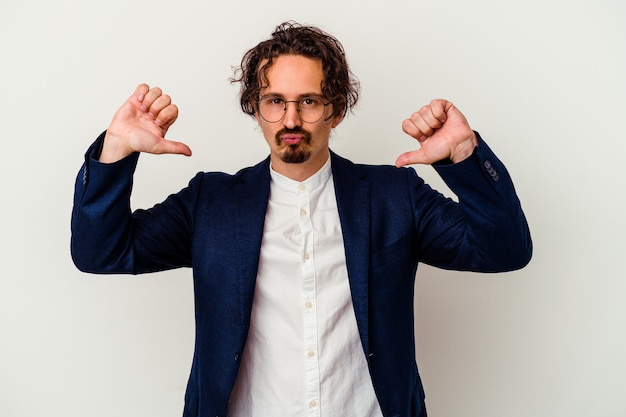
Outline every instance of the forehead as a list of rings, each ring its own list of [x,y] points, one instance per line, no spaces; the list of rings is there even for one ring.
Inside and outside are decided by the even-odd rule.
[[[284,96],[308,94],[321,94],[324,77],[321,60],[307,57],[300,55],[281,55],[274,60],[271,66],[266,73],[268,84],[261,89],[261,94],[279,94]]]

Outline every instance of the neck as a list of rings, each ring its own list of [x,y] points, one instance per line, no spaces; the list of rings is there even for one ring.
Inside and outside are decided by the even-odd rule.
[[[292,180],[300,182],[304,181],[313,175],[321,169],[327,161],[331,154],[328,151],[318,156],[312,156],[311,159],[301,163],[287,163],[281,160],[279,157],[272,155],[271,160],[272,169],[276,172]]]

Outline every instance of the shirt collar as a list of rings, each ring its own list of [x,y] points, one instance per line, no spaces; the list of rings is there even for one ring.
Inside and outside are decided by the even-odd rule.
[[[304,181],[301,182],[293,180],[273,170],[270,164],[270,174],[272,183],[282,190],[289,192],[296,192],[299,190],[305,190],[312,191],[327,181],[331,175],[331,158],[329,157],[324,165],[315,173]]]

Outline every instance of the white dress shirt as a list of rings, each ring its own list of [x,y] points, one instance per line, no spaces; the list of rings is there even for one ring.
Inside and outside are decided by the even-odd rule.
[[[274,417],[295,416],[318,417],[383,417],[375,395],[360,340],[350,293],[342,235],[329,159],[324,167],[304,182],[294,181],[271,170],[270,196],[266,217],[252,310],[251,323],[239,373],[229,404],[229,417]]]

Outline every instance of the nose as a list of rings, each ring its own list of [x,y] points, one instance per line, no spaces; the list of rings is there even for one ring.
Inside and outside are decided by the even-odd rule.
[[[294,101],[285,101],[285,114],[282,120],[285,127],[289,129],[292,129],[296,127],[300,127],[302,125],[302,121],[298,113],[298,103]]]

